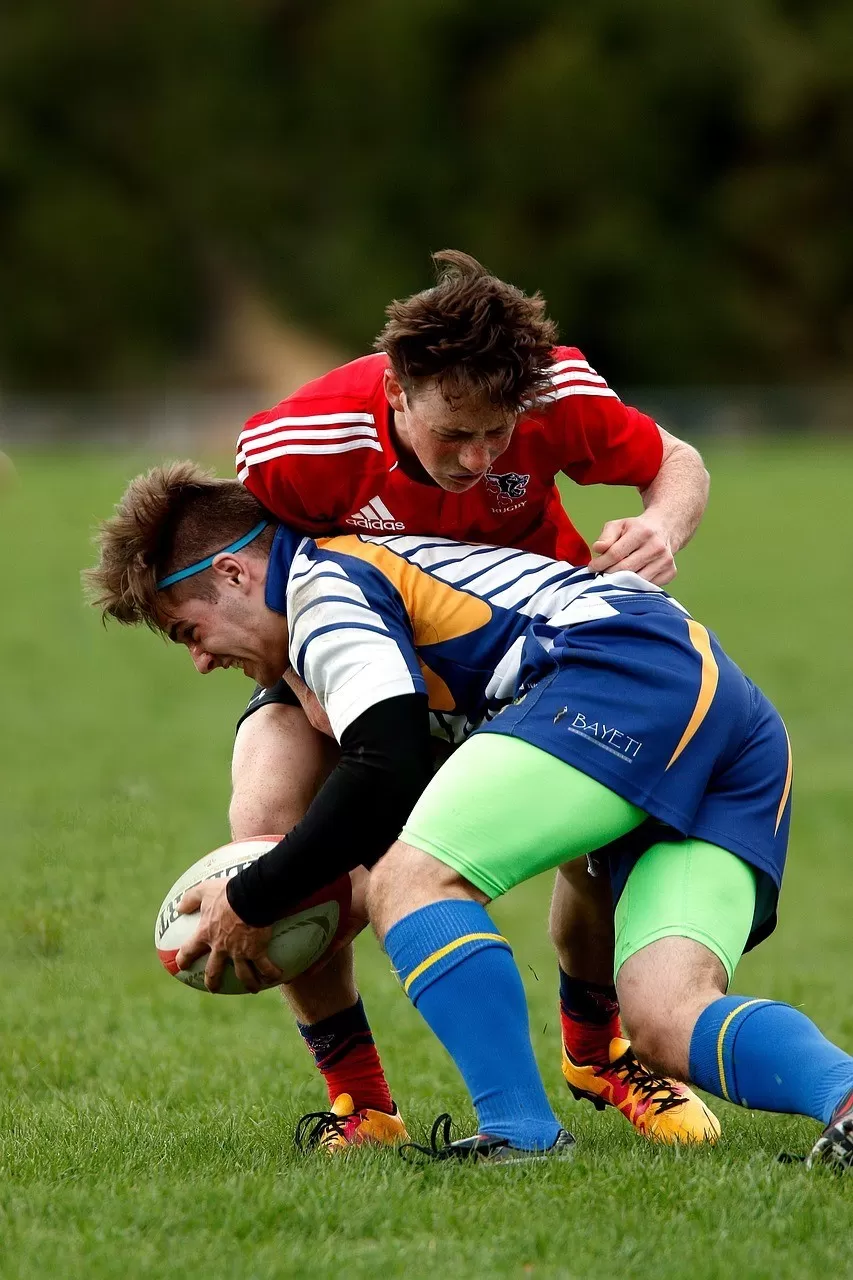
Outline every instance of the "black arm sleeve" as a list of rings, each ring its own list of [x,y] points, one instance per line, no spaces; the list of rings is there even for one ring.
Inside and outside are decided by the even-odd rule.
[[[301,820],[278,845],[228,881],[227,895],[230,905],[246,924],[258,927],[272,923],[295,905],[344,873],[360,865],[371,866],[394,843],[414,804],[432,776],[432,756],[427,696],[422,694],[408,694],[376,703],[354,721],[341,736],[341,758]]]

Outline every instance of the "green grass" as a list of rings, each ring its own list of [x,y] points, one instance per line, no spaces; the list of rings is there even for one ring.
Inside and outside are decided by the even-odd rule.
[[[165,888],[192,859],[227,838],[228,763],[233,722],[249,687],[236,673],[201,682],[184,654],[144,633],[105,631],[80,602],[77,573],[90,558],[89,529],[145,459],[19,458],[22,487],[0,501],[0,538],[6,569],[0,628],[0,807],[0,1277],[220,1277],[458,1275],[693,1278],[851,1274],[848,1233],[853,1182],[774,1163],[779,1149],[804,1151],[817,1127],[807,1120],[761,1116],[719,1104],[725,1135],[717,1150],[663,1151],[647,1147],[614,1113],[601,1116],[567,1098],[558,1070],[554,967],[545,934],[548,878],[523,886],[494,910],[513,943],[529,993],[535,1047],[556,1106],[579,1140],[574,1163],[520,1170],[408,1168],[393,1153],[356,1153],[342,1162],[295,1156],[290,1138],[296,1117],[324,1100],[306,1053],[274,993],[251,1000],[208,999],[166,978],[152,953],[153,918]],[[831,1036],[853,1049],[849,985],[849,833],[853,824],[849,727],[853,669],[849,630],[849,496],[853,488],[853,450],[809,443],[790,448],[722,446],[709,451],[714,496],[701,536],[682,556],[678,593],[777,702],[791,729],[797,767],[792,849],[778,933],[741,966],[735,989],[801,1003]],[[401,995],[372,938],[358,943],[362,988],[395,1092],[415,1132],[445,1108],[472,1127],[466,1096],[451,1063]],[[573,490],[570,504],[588,535],[607,517],[636,509],[631,493]]]

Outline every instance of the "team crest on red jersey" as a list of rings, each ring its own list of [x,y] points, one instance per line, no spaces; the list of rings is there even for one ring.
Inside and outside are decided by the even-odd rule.
[[[525,497],[527,486],[530,480],[530,475],[512,472],[499,474],[489,472],[485,475],[485,481],[492,494],[497,497],[499,504],[504,505],[510,504]]]

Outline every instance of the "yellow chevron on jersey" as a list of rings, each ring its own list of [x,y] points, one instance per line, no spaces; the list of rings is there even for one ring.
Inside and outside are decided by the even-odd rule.
[[[356,535],[344,535],[316,540],[318,548],[338,551],[373,564],[398,590],[413,625],[415,646],[419,648],[464,636],[486,625],[492,619],[492,610],[486,601],[468,592],[461,591],[427,572],[381,543],[366,540]]]

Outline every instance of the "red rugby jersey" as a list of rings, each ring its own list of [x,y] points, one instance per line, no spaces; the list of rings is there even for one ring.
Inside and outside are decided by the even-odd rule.
[[[382,352],[360,358],[310,382],[271,409],[250,418],[239,438],[236,463],[239,479],[275,516],[310,535],[336,531],[428,534],[515,547],[581,564],[589,562],[590,550],[566,513],[554,478],[561,472],[582,485],[598,483],[644,487],[659,473],[663,442],[652,418],[622,403],[575,347],[555,347],[549,373],[552,387],[519,419],[507,450],[493,463],[490,473],[465,493],[453,494],[407,475],[391,435],[392,411],[382,390],[387,358]]]

